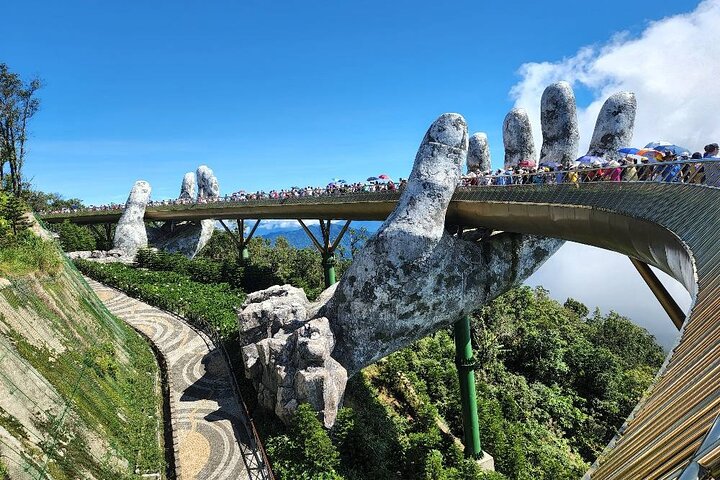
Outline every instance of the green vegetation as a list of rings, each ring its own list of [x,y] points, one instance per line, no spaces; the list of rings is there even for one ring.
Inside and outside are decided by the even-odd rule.
[[[463,479],[567,479],[580,477],[616,431],[653,380],[665,354],[648,333],[615,312],[603,315],[570,298],[563,305],[549,298],[546,290],[523,287],[510,291],[476,312],[473,317],[473,344],[478,362],[476,384],[483,449],[495,457],[496,472],[481,472],[475,462],[464,458],[458,439],[462,437],[461,410],[452,331],[445,329],[385,358],[349,381],[344,403],[334,427],[326,432],[307,405],[300,407],[291,426],[285,428],[267,412],[254,412],[278,479],[383,479],[406,478],[458,480]],[[264,239],[251,242],[251,260],[241,265],[227,247],[210,242],[201,259],[189,260],[181,256],[144,251],[137,257],[142,269],[119,265],[78,264],[88,274],[156,305],[186,315],[188,311],[223,329],[230,344],[235,326],[233,308],[239,306],[243,287],[253,290],[279,283],[294,283],[322,290],[321,258],[310,249],[296,250],[280,240],[274,249]],[[200,288],[220,288],[220,299],[209,302]],[[235,296],[235,303],[225,299],[225,295]]]
[[[205,322],[217,329],[223,339],[235,337],[237,328],[237,315],[235,309],[241,306],[245,297],[243,293],[233,289],[226,283],[200,283],[192,280],[186,275],[173,272],[157,272],[138,269],[119,263],[104,264],[82,260],[76,260],[77,268],[92,278],[119,289],[136,298],[176,314],[201,325]]]
[[[62,260],[52,242],[45,241],[28,230],[31,225],[27,208],[23,201],[13,196],[0,192],[0,276],[26,275],[33,272],[41,272],[52,275],[57,273],[62,265]]]
[[[279,237],[273,242],[263,238],[253,238],[248,244],[250,259],[244,264],[239,262],[237,251],[228,232],[215,232],[212,238],[200,253],[201,257],[221,263],[225,281],[247,292],[251,292],[267,288],[273,285],[289,284],[303,289],[310,300],[315,299],[324,288],[324,275],[321,263],[321,257],[315,248],[295,248],[283,237]],[[339,278],[351,262],[339,255],[336,261],[335,270]]]
[[[30,120],[39,109],[39,101],[36,97],[36,92],[42,86],[39,78],[34,78],[27,82],[23,81],[19,75],[10,71],[6,63],[0,63],[0,187],[9,189],[15,196],[20,197],[24,186],[22,173],[26,154],[28,150],[26,144],[28,137],[27,129]],[[9,165],[9,172],[6,176],[5,165]]]
[[[6,336],[1,341],[6,342],[5,351],[30,367],[29,373],[52,386],[52,396],[58,404],[58,411],[43,410],[33,404],[32,396],[20,396],[17,401],[33,412],[32,420],[38,430],[47,434],[41,439],[29,437],[27,428],[8,412],[0,410],[0,425],[30,449],[22,456],[37,469],[45,471],[55,479],[72,479],[81,474],[101,479],[136,478],[136,473],[162,472],[164,468],[164,452],[159,440],[161,395],[157,388],[158,368],[150,347],[137,333],[108,313],[69,265],[64,262],[59,251],[52,242],[42,241],[28,230],[10,238],[0,250],[0,269],[12,279],[12,287],[0,291],[0,309],[5,309],[5,314],[0,316]],[[54,275],[47,275],[47,268],[28,269],[33,250],[36,257],[52,262]],[[17,388],[11,383],[8,387],[12,393]],[[62,349],[51,347],[61,341]]]
[[[65,220],[63,223],[52,225],[52,230],[58,234],[61,247],[65,252],[84,251],[91,251],[96,249],[96,238],[87,227],[78,225]]]

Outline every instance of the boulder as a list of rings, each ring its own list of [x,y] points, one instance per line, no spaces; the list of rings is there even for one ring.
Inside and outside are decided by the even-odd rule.
[[[308,302],[302,290],[286,285],[272,288],[249,295],[238,320],[245,374],[253,382],[258,393],[258,401],[266,408],[275,412],[282,421],[289,422],[298,405],[308,403],[317,411],[325,426],[331,427],[334,423],[344,392],[348,377],[346,371],[331,355],[335,344],[328,318],[306,319]]]

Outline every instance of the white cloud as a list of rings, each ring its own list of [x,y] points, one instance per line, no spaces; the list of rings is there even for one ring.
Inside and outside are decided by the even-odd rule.
[[[297,220],[262,220],[258,228],[258,232],[265,232],[283,230],[291,230],[300,229],[301,227]],[[308,226],[318,224],[318,220],[302,220]],[[247,227],[247,221],[246,224]]]
[[[691,13],[676,15],[652,22],[638,35],[626,32],[618,34],[604,45],[583,47],[573,56],[557,62],[529,63],[522,65],[519,72],[523,79],[510,90],[516,106],[525,108],[529,113],[537,145],[541,143],[539,117],[540,99],[544,88],[555,81],[566,80],[574,87],[588,91],[591,97],[590,104],[577,106],[581,133],[581,155],[585,151],[591,138],[596,116],[604,100],[613,93],[624,89],[636,93],[638,108],[633,146],[642,146],[651,141],[664,139],[699,152],[706,143],[720,141],[720,123],[716,120],[720,107],[720,63],[720,0],[705,0]]]

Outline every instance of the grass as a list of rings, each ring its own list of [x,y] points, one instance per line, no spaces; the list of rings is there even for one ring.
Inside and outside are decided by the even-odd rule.
[[[17,237],[4,240],[0,248],[0,276],[9,277],[25,276],[32,273],[38,272],[49,275],[56,275],[62,267],[63,262],[54,243],[42,239],[29,232],[25,232]]]
[[[54,479],[70,479],[88,476],[100,479],[130,479],[146,473],[163,473],[165,465],[164,447],[162,443],[162,396],[157,386],[159,370],[150,346],[139,334],[108,312],[91,291],[75,269],[64,259],[56,245],[26,232],[20,236],[5,241],[0,249],[0,276],[12,278],[12,285],[0,290],[0,302],[15,310],[22,307],[24,312],[20,324],[5,329],[12,346],[10,353],[28,363],[60,396],[58,407],[52,411],[37,411],[31,419],[37,428],[44,433],[42,441],[27,438],[27,427],[7,412],[0,410],[0,425],[24,444],[22,455]],[[65,346],[64,351],[60,352],[28,339],[31,330],[36,334],[48,331]],[[22,401],[32,402],[30,396]],[[4,473],[0,467],[0,480]]]

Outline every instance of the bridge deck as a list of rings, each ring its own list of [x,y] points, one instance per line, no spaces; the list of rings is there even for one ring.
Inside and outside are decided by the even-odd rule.
[[[577,185],[521,185],[458,189],[448,210],[447,223],[550,236],[596,246],[628,255],[660,268],[684,284],[693,298],[693,306],[683,326],[679,342],[669,356],[654,385],[588,474],[591,479],[676,479],[693,459],[720,410],[720,230],[720,189],[698,185],[674,183],[597,182]],[[334,197],[311,197],[283,200],[262,200],[239,203],[203,204],[151,207],[146,213],[147,220],[194,220],[206,218],[305,218],[383,220],[394,209],[398,193],[366,193]],[[45,221],[54,222],[68,218],[77,223],[99,223],[118,220],[120,212],[90,212],[81,214],[44,216]],[[698,457],[702,466],[714,472],[720,471],[720,441],[711,439]]]

